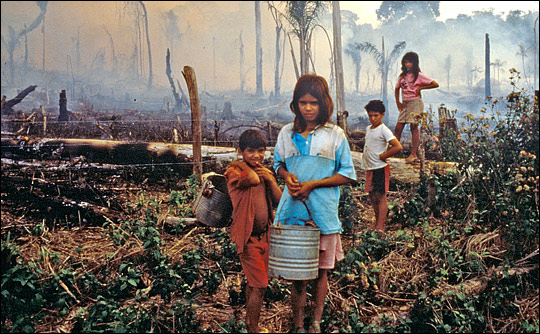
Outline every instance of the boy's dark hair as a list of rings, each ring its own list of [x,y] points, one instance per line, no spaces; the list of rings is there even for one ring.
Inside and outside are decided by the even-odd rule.
[[[256,149],[262,147],[266,147],[266,143],[267,143],[265,135],[259,130],[254,129],[250,129],[245,131],[240,135],[239,140],[239,147],[242,151],[247,147]]]
[[[385,113],[385,108],[384,103],[380,100],[372,100],[368,102],[368,104],[363,108],[365,108],[367,112],[377,112],[382,114]]]

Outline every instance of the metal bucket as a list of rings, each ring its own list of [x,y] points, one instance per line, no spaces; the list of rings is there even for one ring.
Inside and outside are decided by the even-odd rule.
[[[317,278],[318,274],[319,260],[320,232],[319,228],[309,226],[293,225],[284,225],[278,224],[270,226],[269,265],[269,276],[291,280],[308,280]]]
[[[230,225],[233,208],[227,189],[226,181],[223,175],[212,175],[207,178],[198,194],[193,206],[193,211],[198,221],[208,226],[215,227],[225,227]]]

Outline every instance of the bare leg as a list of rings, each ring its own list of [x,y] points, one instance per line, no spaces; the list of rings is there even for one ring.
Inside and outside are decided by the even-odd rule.
[[[379,217],[379,212],[378,199],[375,192],[373,191],[372,190],[369,194],[370,199],[372,207],[374,211],[376,220],[376,226],[377,224],[377,217]]]
[[[319,275],[315,282],[315,298],[314,321],[318,324],[317,328],[312,327],[311,329],[316,331],[320,330],[320,321],[321,321],[325,303],[326,296],[328,291],[328,280],[327,275],[328,269],[319,269]]]
[[[395,129],[394,133],[398,141],[400,141],[403,129],[404,129],[406,123],[397,123],[395,127]]]
[[[413,161],[417,156],[417,152],[419,145],[419,133],[418,124],[410,124],[410,128],[412,137],[411,152],[408,159],[406,160]]]
[[[246,286],[246,328],[248,332],[253,333],[259,333],[260,330],[258,325],[259,323],[260,313],[264,296],[265,294],[266,288],[257,288]]]
[[[382,232],[386,231],[385,230],[385,223],[388,211],[388,207],[386,193],[372,192],[371,191],[370,196],[375,213],[376,217],[376,228]]]
[[[295,329],[299,327],[304,328],[303,319],[304,321],[304,309],[306,301],[307,287],[307,281],[293,281],[293,287],[291,293],[291,300],[293,315],[293,325]]]

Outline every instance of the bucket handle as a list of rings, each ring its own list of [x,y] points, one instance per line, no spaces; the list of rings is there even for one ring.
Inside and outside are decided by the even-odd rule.
[[[305,207],[308,213],[309,219],[308,221],[304,221],[304,223],[307,223],[309,221],[313,222],[313,225],[315,225],[314,221],[312,217],[311,210],[310,212],[309,208],[306,203],[307,199],[306,197],[306,200],[300,202],[302,202],[302,203]],[[281,224],[280,223],[280,219],[281,211],[284,205],[289,198],[293,199],[291,200],[297,200],[290,195],[288,196],[290,197],[286,197],[283,204],[280,208],[280,210],[277,215],[278,217],[278,221],[276,225],[278,228]]]

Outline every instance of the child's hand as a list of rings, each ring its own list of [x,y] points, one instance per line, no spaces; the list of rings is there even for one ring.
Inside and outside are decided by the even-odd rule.
[[[388,157],[385,157],[384,154],[385,153],[379,155],[380,160],[381,160],[386,163],[387,163],[387,161]]]
[[[403,108],[403,103],[399,102],[401,101],[396,101],[397,106],[399,111],[401,111]]]
[[[300,188],[301,187],[296,176],[294,174],[287,172],[287,174],[284,179],[288,188],[290,194],[294,197],[296,195],[294,195]]]
[[[253,168],[254,170],[258,176],[266,181],[271,182],[275,180],[273,173],[271,171],[260,164],[256,164],[258,165]]]
[[[297,200],[304,201],[306,200],[315,187],[315,182],[313,181],[307,181],[299,184],[299,187],[297,191],[291,192],[291,195],[297,199]]]

